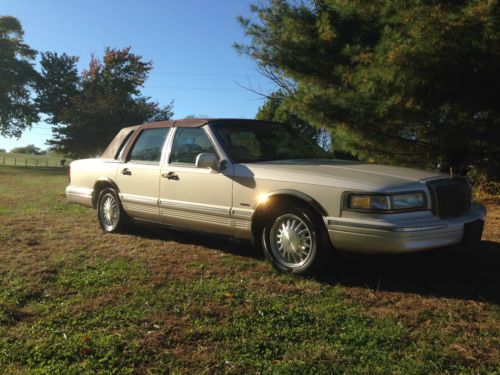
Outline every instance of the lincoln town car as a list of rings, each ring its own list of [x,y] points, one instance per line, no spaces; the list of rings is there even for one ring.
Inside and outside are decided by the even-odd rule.
[[[69,201],[96,209],[98,222],[105,232],[121,232],[134,223],[150,223],[246,239],[261,247],[267,258],[278,270],[299,274],[312,273],[338,250],[371,253],[408,253],[480,240],[486,212],[482,205],[471,201],[471,189],[467,179],[457,176],[415,169],[335,159],[331,153],[325,151],[312,140],[285,124],[253,120],[219,119],[187,119],[151,123],[123,128],[99,158],[73,161],[70,166],[70,183],[65,190]]]

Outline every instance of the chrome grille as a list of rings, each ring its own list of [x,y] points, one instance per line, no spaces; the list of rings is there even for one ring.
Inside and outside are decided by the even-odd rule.
[[[471,191],[469,183],[465,178],[455,177],[427,182],[431,194],[432,204],[432,212],[441,218],[447,218],[460,216],[468,212],[470,208],[471,196]]]

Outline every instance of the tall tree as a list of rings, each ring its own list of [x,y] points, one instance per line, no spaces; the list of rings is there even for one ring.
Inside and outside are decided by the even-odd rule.
[[[53,150],[75,157],[95,155],[102,151],[121,128],[126,126],[167,119],[172,116],[172,104],[163,107],[140,94],[140,89],[146,80],[152,67],[152,63],[142,61],[142,57],[130,52],[130,48],[120,49],[106,48],[103,59],[92,56],[88,69],[78,76],[76,66],[77,58],[69,56],[48,53],[42,55],[42,77],[39,81],[38,88],[39,96],[37,102],[41,110],[49,115],[49,120],[54,126],[54,138],[48,142]]]
[[[413,0],[404,2],[389,0],[372,1],[364,0],[312,0],[300,2],[283,0],[266,0],[252,7],[257,19],[239,19],[251,43],[236,46],[240,52],[250,55],[260,67],[294,82],[294,92],[290,102],[296,113],[317,127],[327,127],[332,130],[334,149],[348,151],[363,159],[429,167],[439,164],[445,170],[452,166],[461,171],[471,164],[486,169],[492,177],[500,175],[500,104],[497,91],[500,84],[500,5],[498,0],[434,1]]]
[[[31,62],[36,57],[36,51],[30,48],[23,40],[24,34],[21,24],[15,17],[7,16],[2,16],[0,19],[0,135],[5,136],[14,136],[19,137],[22,131],[38,120],[37,112],[31,99],[31,90],[36,80],[37,74]]]

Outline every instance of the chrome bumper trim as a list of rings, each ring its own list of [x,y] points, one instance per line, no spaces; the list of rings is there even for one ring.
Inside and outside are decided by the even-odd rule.
[[[67,194],[75,195],[87,198],[91,198],[92,197],[93,189],[85,188],[80,188],[71,186],[67,186],[66,189],[66,194],[69,195]]]
[[[442,219],[433,216],[412,218],[404,214],[404,220],[395,216],[381,220],[372,220],[368,217],[354,218],[324,217],[324,222],[328,230],[328,235],[333,246],[342,250],[369,253],[406,253],[448,246],[460,243],[463,239],[465,224],[484,219],[487,213],[483,205],[476,203],[472,203],[470,211],[466,214],[458,217]]]
[[[87,207],[93,207],[93,202],[92,197],[93,193],[93,189],[76,187],[70,185],[66,187],[66,196],[68,201],[74,203],[80,204]]]
[[[339,226],[354,228],[359,228],[377,230],[387,231],[394,232],[415,232],[431,230],[442,229],[448,226],[445,224],[439,224],[423,226],[407,226],[409,227],[401,226],[397,226],[381,225],[361,223],[349,222],[334,220],[328,220],[327,222],[328,226],[332,225]]]

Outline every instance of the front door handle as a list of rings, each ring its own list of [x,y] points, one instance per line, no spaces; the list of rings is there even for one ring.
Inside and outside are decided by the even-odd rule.
[[[125,168],[120,172],[124,175],[130,175],[133,173],[127,168]]]
[[[179,178],[177,174],[175,172],[171,171],[167,173],[162,173],[161,176],[170,180],[179,180]]]

